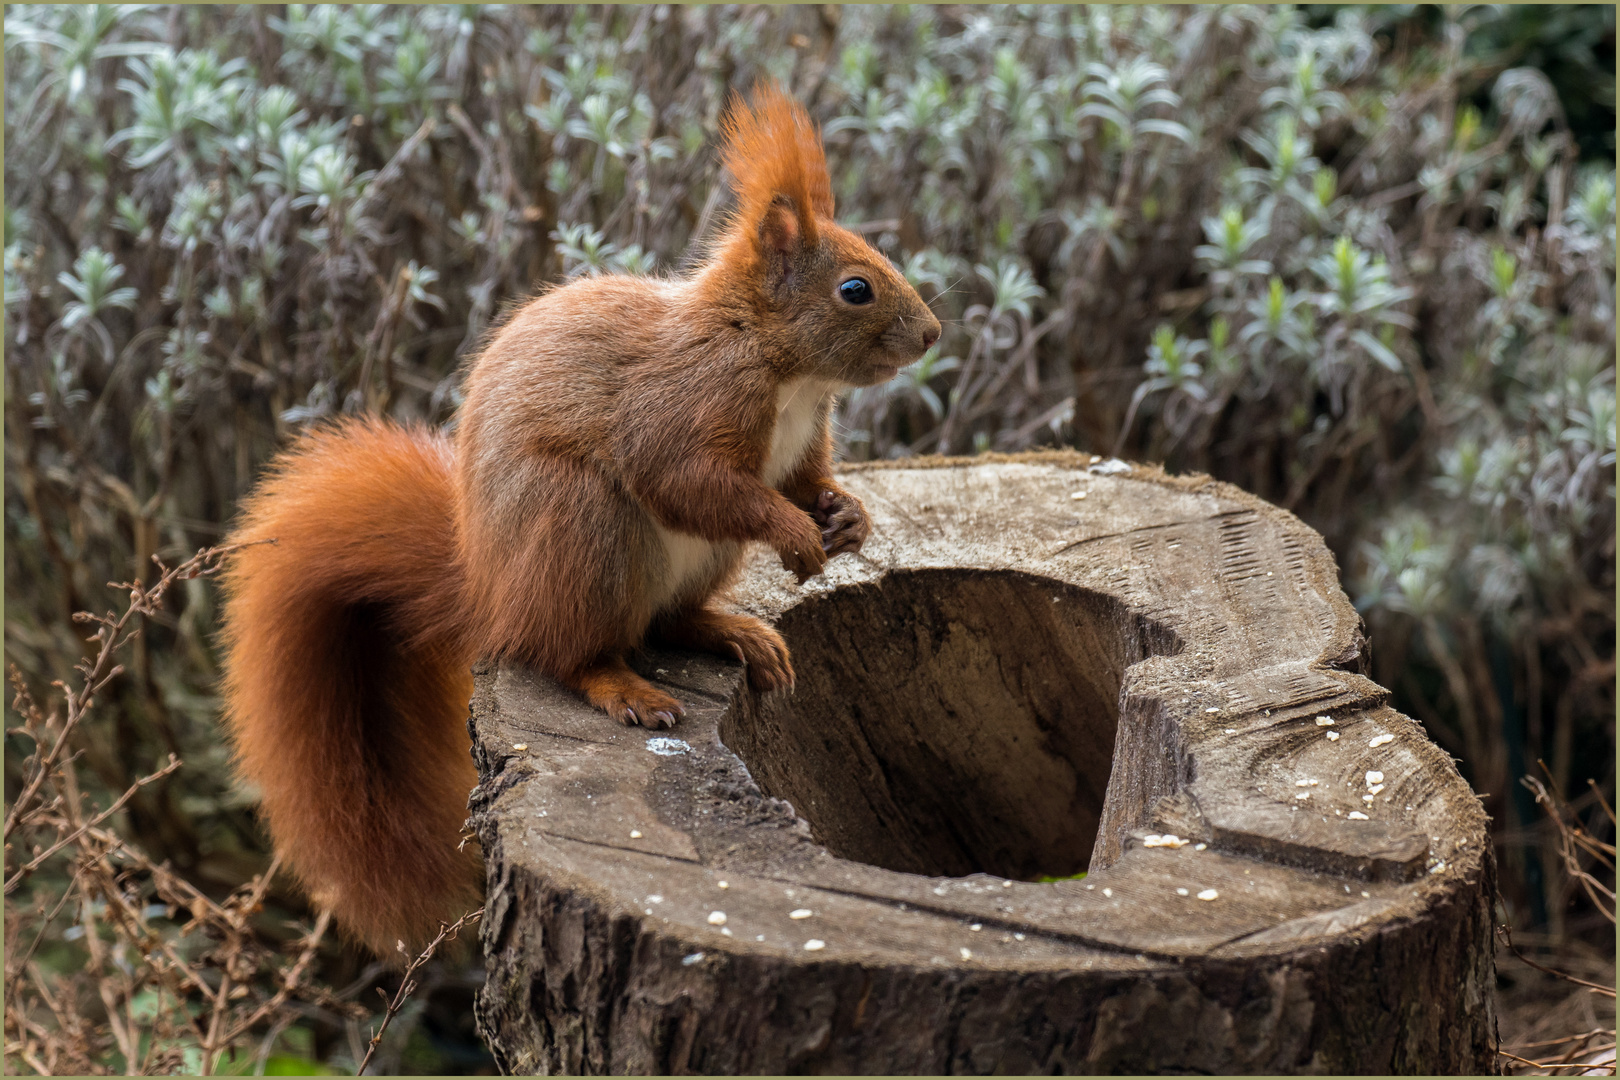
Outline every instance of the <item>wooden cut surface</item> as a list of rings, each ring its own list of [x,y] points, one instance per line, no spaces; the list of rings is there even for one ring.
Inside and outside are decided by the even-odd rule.
[[[870,510],[874,532],[859,557],[840,557],[803,589],[764,551],[750,561],[734,600],[779,627],[793,650],[798,692],[760,700],[734,662],[651,649],[635,663],[688,707],[674,731],[626,730],[542,677],[504,666],[479,669],[471,723],[482,780],[472,804],[490,875],[480,1024],[505,1069],[522,1072],[1478,1072],[1492,1068],[1491,866],[1483,812],[1450,760],[1361,673],[1367,646],[1322,540],[1292,516],[1223,484],[1089,470],[1085,454],[851,468],[841,478]],[[1177,848],[1144,844],[1166,831],[1193,842]]]

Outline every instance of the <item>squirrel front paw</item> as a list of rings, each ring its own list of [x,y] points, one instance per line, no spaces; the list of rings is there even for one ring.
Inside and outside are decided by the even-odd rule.
[[[870,520],[863,504],[857,497],[839,488],[821,491],[811,514],[821,528],[823,550],[829,559],[841,553],[858,551],[871,532]]]
[[[796,513],[797,520],[787,537],[773,545],[786,569],[794,573],[799,584],[820,573],[830,555],[823,548],[821,528],[817,522],[808,515]]]

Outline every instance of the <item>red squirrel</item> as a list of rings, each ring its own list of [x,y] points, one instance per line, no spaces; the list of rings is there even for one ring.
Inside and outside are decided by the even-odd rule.
[[[937,341],[941,324],[885,256],[832,220],[834,204],[819,133],[798,103],[768,84],[746,106],[734,98],[724,125],[723,161],[732,178],[738,206],[702,264],[682,278],[586,277],[546,292],[517,309],[470,364],[455,435],[361,417],[305,433],[279,457],[245,505],[231,542],[276,541],[238,549],[225,572],[223,710],[241,776],[258,787],[272,843],[316,904],[373,951],[389,956],[398,940],[419,945],[479,896],[478,857],[457,848],[469,791],[476,782],[465,725],[473,662],[481,657],[511,660],[543,671],[626,725],[673,726],[682,704],[632,671],[625,658],[648,638],[741,659],[757,691],[789,690],[795,677],[785,642],[769,625],[718,604],[750,540],[769,544],[802,583],[835,555],[858,550],[871,528],[863,505],[832,478],[829,415],[834,390],[885,382]]]

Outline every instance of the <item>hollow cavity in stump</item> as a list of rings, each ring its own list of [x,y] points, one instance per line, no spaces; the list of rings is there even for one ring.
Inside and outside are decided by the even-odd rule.
[[[792,608],[779,624],[800,672],[795,694],[766,698],[757,712],[732,711],[721,721],[721,740],[742,758],[765,793],[788,800],[808,821],[817,840],[839,857],[907,873],[955,877],[981,873],[1022,880],[1073,876],[1089,867],[1113,759],[1122,672],[1148,655],[1173,651],[1174,637],[1102,594],[1021,572],[938,569],[889,574],[880,584],[838,590]]]

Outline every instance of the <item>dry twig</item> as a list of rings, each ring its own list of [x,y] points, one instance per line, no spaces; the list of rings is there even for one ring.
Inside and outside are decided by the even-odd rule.
[[[1520,781],[1535,794],[1558,833],[1562,865],[1570,879],[1581,884],[1588,897],[1610,922],[1614,922],[1614,889],[1590,871],[1596,864],[1614,870],[1615,846],[1597,839],[1584,829],[1576,812],[1560,795],[1544,762],[1539,763],[1549,782],[1526,776]],[[1613,1063],[1595,1064],[1601,1055],[1613,1051],[1615,1034],[1614,1028],[1597,1028],[1580,1033],[1512,1046],[1514,1050],[1563,1050],[1548,1060],[1532,1060],[1499,1046],[1498,1055],[1519,1066],[1549,1074],[1572,1069],[1585,1073],[1614,1070]],[[1530,958],[1515,945],[1509,925],[1498,926],[1497,933],[1510,952],[1531,969],[1587,989],[1589,993],[1612,999],[1617,996],[1614,988],[1576,977]],[[1609,820],[1612,834],[1615,813],[1596,785],[1589,781],[1595,801]],[[1607,1039],[1606,1044],[1592,1045],[1597,1039]]]
[[[24,723],[10,732],[31,739],[36,750],[25,760],[21,785],[5,819],[5,891],[8,901],[4,1051],[9,1064],[42,1073],[159,1073],[212,1070],[255,1030],[285,1028],[295,997],[345,1012],[356,1010],[310,982],[311,967],[330,924],[324,913],[292,946],[297,954],[285,962],[254,926],[280,860],[223,901],[216,901],[165,864],[157,864],[108,825],[140,789],[173,774],[182,764],[172,753],[167,765],[137,780],[105,807],[92,807],[79,785],[75,734],[94,706],[96,695],[122,671],[113,654],[138,634],[139,620],[159,614],[164,595],[175,583],[214,573],[234,548],[214,548],[170,569],[160,562],[157,582],[117,584],[131,596],[124,612],[78,618],[96,626],[94,654],[80,663],[76,685],[57,684],[63,698],[49,713],[38,705],[19,671],[10,671],[15,708]],[[78,916],[63,940],[82,942],[88,956],[82,970],[69,975],[47,970],[34,958],[47,930],[73,899]],[[35,914],[8,902],[32,882]],[[158,913],[172,919],[183,910],[186,921],[171,929],[152,925]],[[57,877],[36,877],[53,864],[62,867]]]
[[[456,938],[457,934],[463,927],[479,920],[482,914],[481,908],[466,912],[452,924],[441,923],[439,933],[418,955],[411,959],[404,970],[399,987],[392,999],[388,999],[384,991],[378,987],[378,993],[387,999],[387,1006],[380,1025],[372,1035],[363,1058],[356,1071],[356,1075],[364,1075],[372,1060],[390,1023],[417,986],[413,975],[430,960],[441,945]],[[402,956],[406,954],[404,942],[399,942],[398,949]]]
[[[1560,854],[1566,874],[1580,885],[1599,912],[1611,923],[1615,922],[1615,894],[1612,884],[1607,885],[1589,871],[1591,863],[1601,864],[1612,873],[1615,867],[1616,847],[1593,836],[1583,828],[1578,817],[1560,797],[1552,783],[1552,775],[1545,762],[1538,759],[1538,764],[1547,776],[1548,784],[1532,776],[1521,777],[1521,783],[1535,794],[1536,802],[1543,807],[1558,833]],[[1611,836],[1615,825],[1615,813],[1594,782],[1588,779],[1589,788],[1609,820]],[[1565,818],[1574,818],[1573,824]]]

